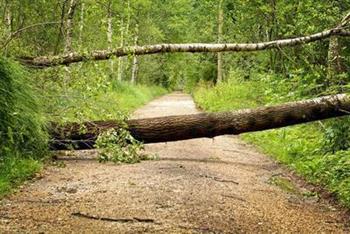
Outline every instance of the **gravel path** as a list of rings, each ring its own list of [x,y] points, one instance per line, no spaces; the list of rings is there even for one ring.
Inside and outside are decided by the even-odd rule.
[[[94,151],[82,151],[73,156],[67,155],[61,156],[56,166],[49,166],[36,180],[25,185],[16,193],[0,202],[0,233],[177,233],[350,233],[350,222],[345,210],[332,206],[326,201],[310,195],[312,193],[302,186],[303,182],[295,179],[289,172],[255,149],[232,136],[223,136],[212,139],[202,139],[147,145],[146,151],[159,154],[159,160],[147,161],[133,165],[100,164],[92,158],[96,156]],[[190,96],[179,93],[174,93],[155,100],[134,113],[134,117],[139,118],[198,113]]]

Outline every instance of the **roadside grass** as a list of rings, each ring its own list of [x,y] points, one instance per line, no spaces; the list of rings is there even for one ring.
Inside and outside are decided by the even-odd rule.
[[[106,77],[101,77],[94,74],[89,75],[90,80],[82,78],[81,72],[77,72],[70,80],[58,80],[55,72],[39,71],[30,73],[17,64],[4,59],[0,59],[0,176],[0,198],[8,194],[25,181],[34,177],[43,167],[46,160],[50,158],[50,154],[48,150],[48,136],[46,130],[46,124],[52,121],[62,123],[74,121],[79,122],[94,120],[116,119],[125,118],[131,112],[158,96],[165,94],[167,90],[158,86],[142,85],[132,85],[126,82],[105,82]],[[61,77],[63,72],[59,71]]]
[[[0,151],[0,197],[5,195],[22,182],[32,177],[35,173],[39,171],[41,167],[41,162],[48,155],[47,146],[48,137],[45,128],[45,117],[43,113],[41,102],[38,97],[37,91],[33,86],[28,73],[21,68],[21,66],[7,59],[1,58],[0,61]]]
[[[6,195],[12,191],[16,187],[21,184],[25,181],[32,178],[37,173],[42,169],[43,165],[40,160],[30,159],[11,158],[4,161],[0,166],[0,198]]]
[[[278,161],[285,164],[312,183],[323,186],[337,197],[345,206],[350,207],[350,151],[342,150],[332,153],[323,151],[328,142],[324,139],[327,123],[333,120],[329,120],[321,122],[317,122],[254,133],[241,134],[241,138],[257,146],[265,153],[271,156]],[[266,78],[261,75],[250,80],[245,80],[240,78],[240,74],[235,74],[226,82],[218,85],[214,87],[202,85],[194,91],[193,95],[197,105],[204,110],[211,112],[234,110],[246,108],[251,108],[263,105],[268,105],[300,99],[300,94],[297,89],[293,88],[295,84],[293,80],[287,81],[275,79],[271,80],[267,74]]]

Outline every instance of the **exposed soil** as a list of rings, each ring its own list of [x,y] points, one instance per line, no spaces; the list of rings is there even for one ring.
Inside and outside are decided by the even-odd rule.
[[[23,187],[16,193],[0,202],[0,233],[169,233],[334,233],[350,233],[350,221],[345,210],[331,205],[328,201],[315,196],[285,169],[249,145],[232,136],[224,136],[213,139],[202,139],[147,145],[145,151],[159,154],[159,160],[147,161],[133,165],[100,164],[94,159],[96,151],[84,151],[71,155],[60,155],[56,166],[48,166],[39,178]],[[135,112],[134,117],[138,118],[198,113],[190,96],[178,92],[158,99]]]

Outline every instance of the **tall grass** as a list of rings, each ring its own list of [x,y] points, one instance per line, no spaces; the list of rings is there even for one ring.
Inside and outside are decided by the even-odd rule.
[[[47,136],[44,125],[45,122],[41,107],[36,97],[36,93],[32,86],[27,73],[18,65],[6,59],[0,58],[0,142],[0,195],[4,194],[9,191],[12,186],[28,178],[40,168],[40,163],[35,160],[43,158],[47,153]]]

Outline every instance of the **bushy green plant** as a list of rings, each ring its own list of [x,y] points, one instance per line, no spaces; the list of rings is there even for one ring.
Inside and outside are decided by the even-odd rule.
[[[327,153],[334,153],[338,151],[350,149],[350,118],[348,117],[344,117],[346,118],[331,120],[327,121],[324,132],[323,143],[323,150]]]
[[[143,144],[132,137],[132,136],[128,130],[121,128],[115,130],[109,130],[101,134],[98,138],[96,142],[96,146],[100,151],[99,156],[100,154],[99,161],[104,162],[111,161],[117,163],[136,163],[142,161],[142,156],[140,152],[143,148]]]

